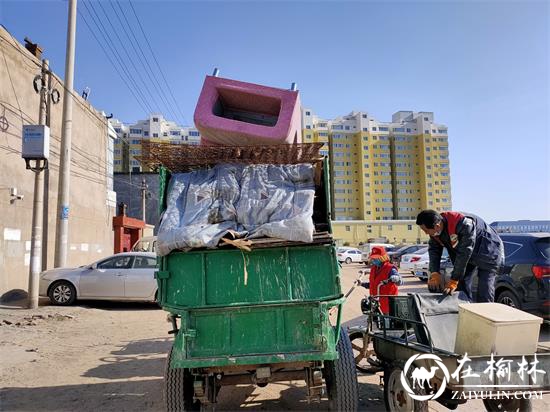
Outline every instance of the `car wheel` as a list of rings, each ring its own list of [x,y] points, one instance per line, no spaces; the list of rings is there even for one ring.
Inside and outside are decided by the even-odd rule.
[[[60,305],[65,306],[73,304],[76,299],[76,289],[70,282],[66,281],[58,281],[53,284],[50,288],[48,294],[50,301],[55,305]]]
[[[506,290],[497,295],[496,302],[499,303],[518,309],[522,309],[520,300],[518,298],[513,292]]]
[[[347,264],[351,264],[352,263],[352,259],[349,257],[345,259],[345,263]]]

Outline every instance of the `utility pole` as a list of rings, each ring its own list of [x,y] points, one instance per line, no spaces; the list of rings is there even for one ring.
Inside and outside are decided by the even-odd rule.
[[[142,208],[142,219],[145,224],[146,222],[146,192],[148,187],[146,183],[146,179],[142,176],[141,192]],[[144,227],[141,232],[141,235],[143,238],[144,234]]]
[[[68,238],[68,225],[70,193],[70,174],[71,152],[72,124],[72,99],[74,70],[77,0],[69,0],[68,20],[66,54],[64,88],[63,115],[60,164],[56,226],[56,245],[54,267],[66,267]]]
[[[28,167],[35,173],[32,223],[30,265],[29,270],[28,295],[28,309],[35,309],[38,307],[39,293],[39,276],[42,270],[42,236],[44,196],[43,187],[44,177],[42,172],[47,166],[47,160],[41,159],[35,159],[35,167]],[[48,65],[48,60],[43,60],[40,81],[41,86],[40,90],[39,121],[39,125],[46,125],[47,103],[49,94],[48,85],[49,70]]]
[[[47,270],[48,266],[48,254],[49,232],[49,201],[50,183],[49,168],[46,168],[44,176],[43,197],[44,195],[43,219],[42,242],[44,246],[42,249],[42,270]],[[48,94],[46,116],[46,126],[51,127],[51,103],[56,104],[59,102],[59,91],[52,88],[52,78],[51,73],[48,69],[48,82],[47,86],[48,90]]]

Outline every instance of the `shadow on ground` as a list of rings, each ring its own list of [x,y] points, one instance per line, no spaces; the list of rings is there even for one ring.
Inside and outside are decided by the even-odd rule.
[[[22,388],[8,387],[0,389],[0,397],[2,401],[2,410],[9,411],[30,411],[34,410],[49,411],[79,411],[83,412],[108,411],[156,411],[163,410],[162,395],[162,378],[125,382],[117,382],[30,388]]]
[[[107,379],[128,379],[137,377],[141,378],[146,377],[162,377],[165,365],[166,358],[172,344],[172,338],[160,338],[158,339],[146,339],[129,342],[118,349],[111,352],[111,356],[100,358],[100,365],[85,372],[82,376],[89,377]]]

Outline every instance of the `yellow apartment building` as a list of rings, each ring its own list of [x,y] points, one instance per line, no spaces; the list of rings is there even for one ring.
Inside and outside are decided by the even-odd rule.
[[[322,152],[330,157],[333,199],[332,204],[335,235],[353,244],[363,241],[368,237],[385,237],[410,242],[423,240],[424,236],[419,236],[416,229],[408,229],[411,223],[399,223],[404,220],[414,221],[420,210],[429,208],[441,211],[450,210],[452,205],[447,126],[434,122],[434,114],[430,112],[399,111],[392,116],[391,122],[381,122],[364,112],[353,112],[348,115],[329,120],[319,118],[309,109],[302,109],[302,130],[304,142],[324,142]],[[369,225],[383,234],[374,236],[366,230]],[[373,225],[377,221],[393,221],[393,224]],[[345,221],[342,226],[350,230],[341,230],[339,221]]]

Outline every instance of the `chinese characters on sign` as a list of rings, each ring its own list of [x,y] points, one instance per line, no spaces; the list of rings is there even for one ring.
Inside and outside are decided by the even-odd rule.
[[[522,381],[526,378],[531,378],[533,384],[537,384],[537,375],[543,375],[547,373],[543,370],[537,368],[538,361],[535,353],[532,362],[528,362],[523,355],[521,362],[516,362],[502,358],[495,360],[494,354],[491,354],[491,359],[485,362],[489,365],[482,373],[488,376],[489,380],[493,382],[493,377],[504,378],[511,382],[513,372],[517,373]],[[463,357],[458,360],[458,365],[456,369],[450,376],[456,380],[475,377],[480,377],[480,374],[473,371],[469,364],[465,369],[465,365],[471,361],[466,352]],[[515,368],[514,362],[518,366]]]

